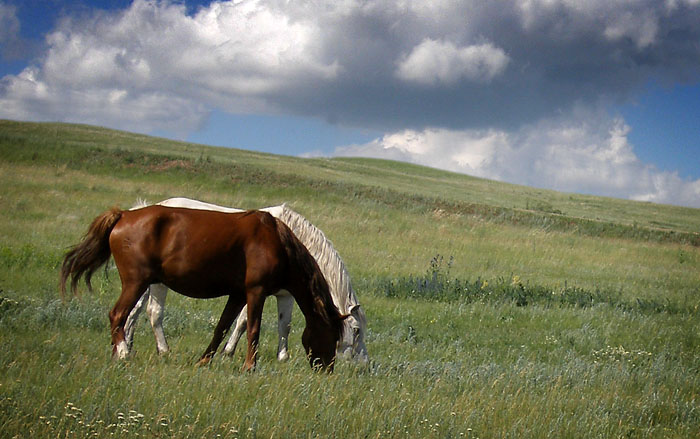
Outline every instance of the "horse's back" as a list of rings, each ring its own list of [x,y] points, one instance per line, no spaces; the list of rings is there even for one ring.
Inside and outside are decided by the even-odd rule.
[[[183,208],[202,210],[207,210],[231,213],[239,213],[244,212],[244,210],[235,208],[226,207],[214,204],[182,197],[174,197],[157,203],[157,205],[161,206]]]

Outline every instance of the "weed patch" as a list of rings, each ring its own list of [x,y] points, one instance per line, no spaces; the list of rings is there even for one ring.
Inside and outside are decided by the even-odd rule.
[[[518,306],[564,306],[587,308],[603,304],[629,311],[636,311],[645,313],[695,314],[699,311],[695,307],[673,303],[669,300],[647,299],[638,298],[632,301],[622,300],[622,290],[598,289],[590,290],[566,284],[560,288],[555,288],[523,282],[518,275],[514,275],[509,278],[500,277],[494,280],[481,279],[467,280],[451,277],[450,272],[453,261],[452,256],[446,261],[440,254],[431,259],[429,268],[424,275],[375,280],[367,289],[377,291],[385,297],[419,299],[431,301],[473,303],[513,303]]]

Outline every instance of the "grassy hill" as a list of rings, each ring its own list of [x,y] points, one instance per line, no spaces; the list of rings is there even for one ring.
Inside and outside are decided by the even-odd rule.
[[[381,437],[690,437],[700,431],[699,385],[700,336],[697,327],[700,293],[700,210],[549,191],[501,183],[407,164],[371,159],[304,159],[178,142],[89,126],[0,121],[0,342],[5,347],[0,358],[0,430],[3,437],[167,436],[172,437]],[[229,206],[253,208],[286,202],[326,232],[344,259],[369,320],[368,346],[372,362],[366,369],[341,362],[334,377],[316,376],[306,368],[300,344],[302,317],[296,312],[292,337],[293,360],[287,365],[274,362],[276,332],[273,305],[266,310],[259,369],[254,375],[239,373],[242,357],[216,359],[209,369],[191,367],[205,346],[224,303],[220,300],[197,301],[170,294],[164,324],[174,352],[158,358],[147,324],[141,322],[133,358],[123,364],[110,362],[106,314],[120,292],[116,273],[96,278],[96,292],[65,302],[57,299],[57,271],[65,249],[78,241],[94,217],[114,204],[127,208],[141,198],[153,202],[174,196],[185,196]]]

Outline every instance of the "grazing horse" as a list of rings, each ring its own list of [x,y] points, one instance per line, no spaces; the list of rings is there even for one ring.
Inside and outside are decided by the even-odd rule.
[[[266,296],[283,289],[290,293],[303,313],[306,321],[302,342],[312,367],[333,371],[337,344],[343,334],[342,317],[332,300],[328,285],[315,260],[287,226],[267,213],[258,211],[231,213],[155,206],[126,211],[114,208],[95,218],[82,241],[66,253],[61,272],[61,291],[65,292],[67,279],[71,277],[71,287],[74,293],[79,279],[84,276],[89,289],[92,274],[113,256],[122,284],[122,294],[109,314],[113,353],[118,358],[125,358],[129,350],[125,340],[124,325],[130,312],[149,285],[161,283],[181,294],[195,298],[229,297],[214,332],[212,340],[200,359],[200,364],[209,363],[227,331],[243,307],[247,305],[248,350],[243,368],[249,370],[255,368],[262,310]]]
[[[261,209],[283,222],[288,226],[316,260],[329,285],[333,301],[341,313],[349,316],[343,320],[344,328],[344,335],[338,346],[337,355],[361,362],[368,361],[367,349],[364,341],[367,328],[365,313],[361,307],[350,282],[350,277],[340,256],[321,230],[317,228],[301,215],[285,204]],[[145,306],[156,341],[156,348],[160,354],[169,351],[162,325],[167,289],[162,283],[150,286],[129,315],[125,327],[126,340],[130,349],[132,345],[136,320]],[[289,357],[287,345],[294,299],[287,291],[281,290],[274,294],[277,300],[278,314],[278,360],[285,361]],[[243,210],[225,207],[186,198],[172,198],[156,203],[162,206],[177,207],[225,212],[243,212]],[[224,349],[224,354],[231,355],[235,352],[238,341],[247,327],[247,314],[245,306],[235,321],[234,329]]]

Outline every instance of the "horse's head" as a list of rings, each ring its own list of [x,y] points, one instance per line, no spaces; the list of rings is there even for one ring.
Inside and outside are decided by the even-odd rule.
[[[364,314],[358,303],[350,307],[350,314],[344,320],[344,333],[338,345],[338,355],[348,359],[353,359],[360,362],[368,362],[368,354],[364,339],[366,328],[366,320]]]
[[[304,347],[311,366],[315,370],[327,371],[329,373],[333,371],[336,355],[336,347],[338,343],[337,336],[326,328],[316,328],[312,327],[307,324],[302,336],[302,343]]]

